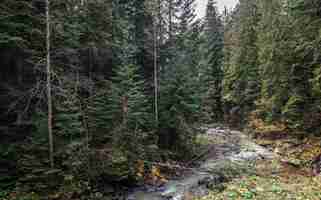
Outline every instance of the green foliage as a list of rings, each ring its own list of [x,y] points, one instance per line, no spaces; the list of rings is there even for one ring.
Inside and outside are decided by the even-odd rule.
[[[104,81],[101,85],[101,89],[97,89],[96,94],[88,99],[87,103],[88,105],[89,124],[91,132],[94,134],[94,140],[98,137],[107,138],[111,136],[110,131],[114,125],[113,124],[113,116],[109,115],[110,105],[111,104],[109,96],[110,92],[110,82],[108,81]]]
[[[3,199],[6,197],[7,197],[8,193],[7,191],[0,191],[0,198]]]
[[[37,113],[36,111],[32,117],[32,121],[35,128],[35,129],[33,133],[33,138],[35,141],[39,141],[48,142],[48,122],[47,118],[46,113],[42,112],[43,111],[38,111]]]
[[[254,103],[258,98],[261,85],[260,80],[258,64],[258,48],[256,43],[258,39],[257,34],[257,29],[260,18],[257,6],[256,1],[240,1],[238,9],[233,13],[231,21],[229,22],[226,34],[232,34],[232,38],[225,38],[225,42],[230,46],[225,47],[225,52],[229,57],[225,58],[224,69],[223,92],[223,96],[225,104],[230,105],[237,105],[241,106],[243,113],[247,113],[254,107]]]
[[[83,122],[84,117],[85,117],[82,109],[82,105],[81,98],[78,94],[78,84],[77,80],[74,86],[67,82],[64,84],[63,88],[61,88],[59,93],[57,93],[57,98],[61,99],[56,104],[57,113],[55,116],[55,126],[57,130],[57,134],[69,138],[78,138],[84,135],[85,129]]]
[[[122,163],[122,167],[118,169],[113,163],[109,168],[109,173],[112,171],[117,171],[118,175],[128,170],[123,170],[123,167],[127,167],[134,166],[133,162],[137,160],[146,158],[145,153],[145,149],[147,145],[156,143],[157,137],[153,134],[154,122],[151,112],[151,108],[149,100],[145,94],[145,84],[141,77],[139,76],[138,67],[134,65],[125,65],[116,69],[115,74],[110,82],[105,83],[103,89],[108,90],[94,96],[89,102],[89,110],[90,128],[95,137],[94,140],[104,142],[108,141],[112,143],[112,148],[121,152],[126,161]],[[116,174],[110,176],[116,176]]]
[[[194,124],[198,121],[198,117],[200,114],[200,97],[197,90],[198,84],[197,77],[193,77],[193,75],[184,70],[186,66],[179,65],[175,68],[172,68],[170,73],[166,75],[162,80],[160,88],[161,88],[160,92],[161,100],[160,102],[159,123],[160,132],[166,132],[159,136],[162,144],[165,147],[181,153],[187,153],[187,150],[191,150],[190,146],[193,142],[195,133],[192,128]]]
[[[53,48],[62,48],[66,47],[73,48],[80,48],[88,44],[100,46],[108,46],[111,39],[111,0],[103,0],[95,3],[91,2],[84,3],[80,2],[74,2],[68,1],[59,0],[51,2],[52,23],[53,33],[52,35],[53,39]]]
[[[110,98],[113,107],[110,114],[113,115],[118,123],[126,122],[128,127],[132,129],[139,128],[146,128],[149,126],[150,114],[150,107],[148,103],[148,99],[144,93],[145,85],[144,87],[144,82],[140,77],[138,73],[138,68],[133,65],[128,65],[119,68],[116,73],[116,75],[112,80]]]
[[[291,128],[299,128],[303,125],[302,122],[302,115],[301,113],[302,109],[302,105],[304,105],[304,98],[303,100],[300,96],[292,95],[284,107],[282,111],[283,116],[286,118],[288,123],[290,124]]]
[[[149,105],[148,100],[144,93],[144,83],[138,74],[138,68],[133,65],[126,65],[118,68],[106,92],[96,95],[93,99],[90,108],[92,114],[91,118],[95,118],[92,126],[98,129],[106,131],[106,134],[111,133],[112,130],[122,126],[126,127],[130,130],[142,130],[140,129],[148,130],[152,125],[150,110],[151,109]]]
[[[3,171],[2,172],[0,178],[0,192],[1,190],[2,189],[13,188],[17,180],[17,175],[16,170],[11,168],[9,168],[13,166],[12,162],[13,163],[15,163],[17,160],[19,155],[18,154],[17,149],[18,149],[16,144],[4,144],[0,145],[0,157],[1,157],[0,161],[2,164],[2,166],[1,167],[5,170]],[[6,162],[10,163],[7,166]],[[1,197],[1,191],[0,193],[0,199]]]
[[[239,5],[229,17],[225,28],[225,48],[224,52],[225,56],[223,87],[223,97],[226,107],[240,106],[244,114],[254,110],[261,115],[264,120],[269,122],[278,121],[287,121],[289,126],[296,129],[302,129],[307,128],[305,118],[311,111],[316,115],[321,112],[319,106],[320,98],[319,92],[320,88],[318,83],[320,79],[320,21],[318,17],[320,14],[320,5],[313,0],[305,1],[285,1],[274,0],[270,1],[240,1]]]
[[[205,62],[201,72],[202,73],[201,78],[202,83],[201,86],[205,89],[205,94],[203,99],[203,103],[205,114],[209,115],[211,121],[212,120],[221,121],[223,112],[222,105],[222,96],[223,66],[223,62],[224,54],[223,49],[224,29],[222,19],[218,12],[218,9],[213,1],[209,1],[207,6],[207,10],[205,18],[205,24],[204,31],[205,35],[204,48],[204,55],[202,58]]]
[[[0,43],[2,47],[17,47],[28,48],[36,46],[37,43],[33,36],[40,37],[42,36],[38,33],[41,33],[40,27],[38,25],[34,26],[34,22],[35,23],[41,24],[41,19],[37,18],[33,13],[36,9],[32,6],[32,2],[28,1],[14,1],[6,0],[1,4],[0,11]],[[15,12],[17,8],[20,12]]]
[[[320,127],[321,99],[321,22],[320,18],[321,8],[318,0],[304,0],[283,1],[279,0],[259,1],[240,0],[238,5],[231,13],[219,14],[214,0],[209,0],[205,20],[195,20],[194,0],[152,1],[153,8],[146,6],[149,0],[111,0],[89,1],[55,0],[50,3],[51,25],[51,47],[54,114],[54,135],[57,166],[68,169],[68,173],[82,181],[89,177],[93,179],[103,176],[116,180],[130,177],[136,159],[146,160],[160,159],[161,151],[172,151],[181,158],[186,158],[193,153],[196,133],[194,129],[202,123],[222,120],[224,113],[240,121],[246,120],[249,113],[255,110],[266,122],[287,121],[290,128],[301,129],[310,129]],[[26,117],[30,114],[35,129],[30,140],[25,138],[21,143],[31,142],[30,146],[19,144],[25,151],[19,160],[22,169],[26,166],[29,171],[46,165],[47,146],[43,147],[48,141],[46,105],[44,76],[45,52],[45,20],[43,7],[34,1],[21,0],[17,1],[5,0],[0,4],[0,44],[5,59],[8,52],[23,52],[24,62],[22,69],[11,69],[13,59],[4,60],[2,64],[13,74],[31,70],[32,76],[28,73],[18,74],[30,83],[39,85],[28,102]],[[153,105],[154,98],[153,77],[154,42],[156,43],[159,90],[159,121],[155,121]],[[16,145],[0,145],[0,156],[6,159],[17,159]],[[253,198],[253,191],[248,191],[241,197],[247,200]],[[83,190],[74,184],[70,186],[77,190]],[[307,116],[313,116],[314,120],[306,120]],[[40,152],[38,157],[30,154]],[[21,86],[24,91],[29,85]]]
[[[318,99],[316,103],[318,104],[316,105],[320,111],[321,109],[321,65],[318,69],[317,66],[314,71],[314,78],[312,80],[313,90],[313,94],[316,98],[317,99]]]
[[[40,199],[39,195],[38,195],[33,192],[25,194],[20,194],[12,193],[11,195],[9,191],[0,191],[0,198],[3,200],[40,200]]]
[[[169,42],[169,54],[166,64],[163,65],[164,70],[161,74],[160,79],[160,88],[158,134],[160,147],[174,152],[187,159],[193,151],[193,145],[196,133],[194,127],[199,120],[201,113],[201,105],[203,90],[201,90],[201,83],[200,74],[204,65],[201,64],[202,54],[201,50],[203,42],[202,34],[203,28],[200,21],[196,21],[191,23],[194,17],[194,12],[192,7],[193,1],[187,0],[177,4],[176,7],[182,7],[182,13],[178,13],[178,30],[173,29],[172,37],[176,33],[175,47],[173,44],[174,40]],[[173,19],[172,25],[176,25]]]
[[[282,17],[281,13],[283,9],[280,2],[277,0],[275,1],[263,2],[260,4],[260,8],[262,15],[262,19],[260,23],[259,42],[258,40],[259,50],[260,70],[262,79],[261,98],[261,102],[260,106],[264,108],[265,115],[267,116],[266,120],[271,120],[280,119],[281,115],[281,110],[288,98],[289,76],[288,77],[289,68],[287,61],[290,55],[288,51],[290,43],[283,41],[284,35],[291,36],[288,27],[289,25],[287,20]]]

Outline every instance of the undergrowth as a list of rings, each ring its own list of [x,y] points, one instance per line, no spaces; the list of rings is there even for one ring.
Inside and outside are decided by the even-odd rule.
[[[208,195],[198,200],[285,200],[321,200],[321,175],[314,174],[312,170],[311,164],[317,156],[321,154],[321,138],[312,134],[308,134],[288,128],[285,123],[278,122],[268,123],[256,117],[250,119],[248,130],[258,144],[267,148],[274,152],[275,156],[274,160],[261,160],[256,162],[252,173],[240,173],[241,175],[224,184],[225,191],[213,191]]]
[[[222,192],[213,191],[207,196],[200,199],[201,200],[246,200],[250,199],[257,200],[290,200],[294,199],[299,200],[317,200],[321,199],[321,176],[310,176],[308,171],[288,165],[286,165],[281,161],[276,159],[271,161],[262,161],[258,162],[255,168],[255,174],[243,176],[225,184],[226,189]]]

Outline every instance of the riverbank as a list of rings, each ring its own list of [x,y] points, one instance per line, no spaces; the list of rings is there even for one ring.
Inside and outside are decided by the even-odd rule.
[[[239,131],[235,131],[225,128],[225,129],[217,127],[209,127],[205,129],[205,134],[199,135],[198,140],[207,142],[211,144],[213,148],[204,155],[204,160],[200,166],[191,170],[190,173],[176,180],[171,180],[161,187],[151,188],[139,188],[131,193],[127,198],[127,200],[166,200],[170,199],[175,200],[181,200],[195,198],[199,198],[208,195],[212,189],[224,190],[223,183],[231,180],[236,177],[240,176],[252,165],[254,165],[257,160],[268,159],[273,159],[273,153],[251,141],[249,137]]]
[[[321,178],[320,174],[315,174],[312,164],[320,153],[321,149],[320,137],[313,136],[313,134],[304,137],[298,133],[288,132],[281,126],[271,125],[269,126],[259,126],[258,128],[252,127],[251,132],[251,140],[273,153],[274,157],[271,159],[265,159],[257,160],[254,165],[248,166],[247,173],[243,173],[240,177],[236,177],[229,182],[224,183],[224,190],[220,191],[215,190],[211,190],[209,194],[201,198],[195,198],[198,200],[247,200],[251,199],[260,200],[321,200]]]

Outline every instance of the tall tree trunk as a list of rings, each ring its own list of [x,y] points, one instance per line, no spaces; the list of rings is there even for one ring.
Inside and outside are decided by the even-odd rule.
[[[51,72],[50,53],[50,11],[49,13],[50,4],[49,0],[46,0],[46,27],[47,31],[46,36],[47,59],[47,62],[46,66],[47,70],[47,89],[48,109],[48,125],[49,151],[49,155],[50,165],[52,169],[54,166],[53,147],[53,142],[52,123],[52,103],[51,84]]]
[[[157,15],[155,11],[154,20],[154,87],[155,97],[154,95],[155,101],[155,120],[158,125],[158,76],[157,69],[158,71],[157,62],[158,57],[157,52],[157,19]]]
[[[168,15],[169,19],[168,17],[169,23],[169,37],[170,47],[172,47],[172,14],[173,4],[173,0],[169,0]]]
[[[161,47],[163,40],[164,42],[163,37],[164,37],[162,29],[163,18],[162,17],[162,0],[158,0],[157,5],[158,3],[158,20],[159,20],[158,24],[159,30],[158,28],[159,43],[158,48],[160,48],[160,45]]]
[[[164,39],[163,26],[162,28],[163,23],[162,8],[162,0],[158,0],[158,21],[159,19],[158,24],[158,53],[158,77],[161,77],[162,69],[161,52],[161,48],[163,44]],[[158,91],[160,91],[160,84],[159,82],[160,78],[158,78]],[[160,99],[160,94],[158,94],[158,99]]]

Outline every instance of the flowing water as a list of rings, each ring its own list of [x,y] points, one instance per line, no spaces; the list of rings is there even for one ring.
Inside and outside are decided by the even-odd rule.
[[[197,168],[193,169],[186,175],[176,180],[171,180],[164,185],[165,186],[155,188],[151,187],[136,188],[128,195],[127,200],[186,200],[186,194],[199,197],[207,195],[210,188],[216,187],[214,185],[219,185],[226,180],[221,172],[229,164],[235,163],[239,165],[246,165],[252,161],[259,159],[270,159],[273,157],[273,153],[262,147],[256,144],[246,135],[238,131],[232,131],[227,129],[217,128],[206,128],[206,136],[215,140],[223,141],[214,145],[214,153],[210,153],[205,161]]]

